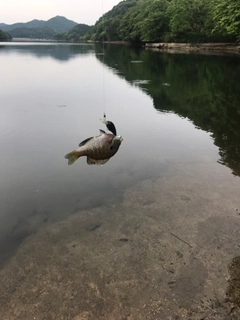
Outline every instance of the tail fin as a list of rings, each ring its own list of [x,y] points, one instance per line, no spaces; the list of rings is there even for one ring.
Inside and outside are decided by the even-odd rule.
[[[80,152],[75,150],[71,152],[66,155],[65,156],[65,157],[68,161],[68,165],[70,165],[74,163],[80,156]]]

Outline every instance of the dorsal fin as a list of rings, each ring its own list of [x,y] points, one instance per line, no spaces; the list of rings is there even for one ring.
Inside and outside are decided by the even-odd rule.
[[[112,123],[114,122],[108,121],[107,120],[106,125],[109,131],[111,131],[116,137],[117,133],[116,128],[114,124]]]
[[[79,147],[84,146],[87,142],[93,138],[94,137],[89,137],[91,138],[88,138],[84,140],[80,143],[79,142]]]

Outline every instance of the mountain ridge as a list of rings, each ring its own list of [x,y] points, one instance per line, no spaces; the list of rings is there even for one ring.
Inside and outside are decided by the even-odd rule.
[[[48,20],[42,20],[34,19],[30,21],[23,23],[25,22],[19,22],[12,24],[10,24],[0,23],[0,28],[2,31],[6,31],[8,32],[15,29],[22,28],[43,28],[45,27],[53,29],[56,32],[67,32],[72,28],[78,24],[78,23],[75,22],[66,18],[67,17],[60,16],[56,15],[58,16],[53,17]]]

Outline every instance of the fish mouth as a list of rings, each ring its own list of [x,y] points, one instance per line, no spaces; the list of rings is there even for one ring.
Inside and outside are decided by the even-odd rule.
[[[113,138],[113,141],[117,141],[115,140],[122,142],[123,140],[122,136],[120,135],[116,136]]]

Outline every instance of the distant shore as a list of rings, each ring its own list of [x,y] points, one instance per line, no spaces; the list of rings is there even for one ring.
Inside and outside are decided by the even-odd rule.
[[[140,46],[146,49],[158,51],[162,51],[176,53],[188,53],[192,52],[207,53],[222,54],[229,53],[240,54],[240,44],[232,43],[198,43],[194,44],[190,43],[168,43],[160,42],[158,43],[139,43],[134,45],[139,46]],[[119,44],[132,45],[134,44],[124,41],[105,41],[105,43],[115,44]],[[89,43],[95,43],[92,41],[86,41]]]
[[[124,41],[105,41],[105,43],[114,44],[118,44],[133,45],[140,46],[146,49],[158,51],[162,51],[176,53],[187,53],[191,52],[208,53],[220,54],[229,53],[240,54],[240,45],[235,43],[198,43],[194,44],[190,43],[166,43],[162,42],[156,43],[137,43],[135,44]],[[97,42],[92,41],[86,41],[89,43],[96,43]],[[100,42],[98,41],[97,41],[98,44]]]
[[[52,39],[41,39],[25,38],[12,38],[12,42],[55,42],[53,43],[57,42],[56,40]]]
[[[135,45],[141,46],[146,49],[158,51],[170,52],[174,53],[175,52],[186,53],[191,52],[208,53],[212,52],[213,53],[221,54],[227,53],[240,54],[240,45],[232,43],[199,43],[195,44],[189,43],[168,43],[160,42],[158,43],[140,43]],[[40,43],[46,42],[52,43],[64,42],[62,41],[57,41],[53,39],[41,39],[19,38],[13,38],[11,42],[42,42]],[[117,44],[132,45],[131,43],[124,41],[105,41],[105,43],[113,44]],[[99,43],[99,41],[85,41],[88,43]]]

